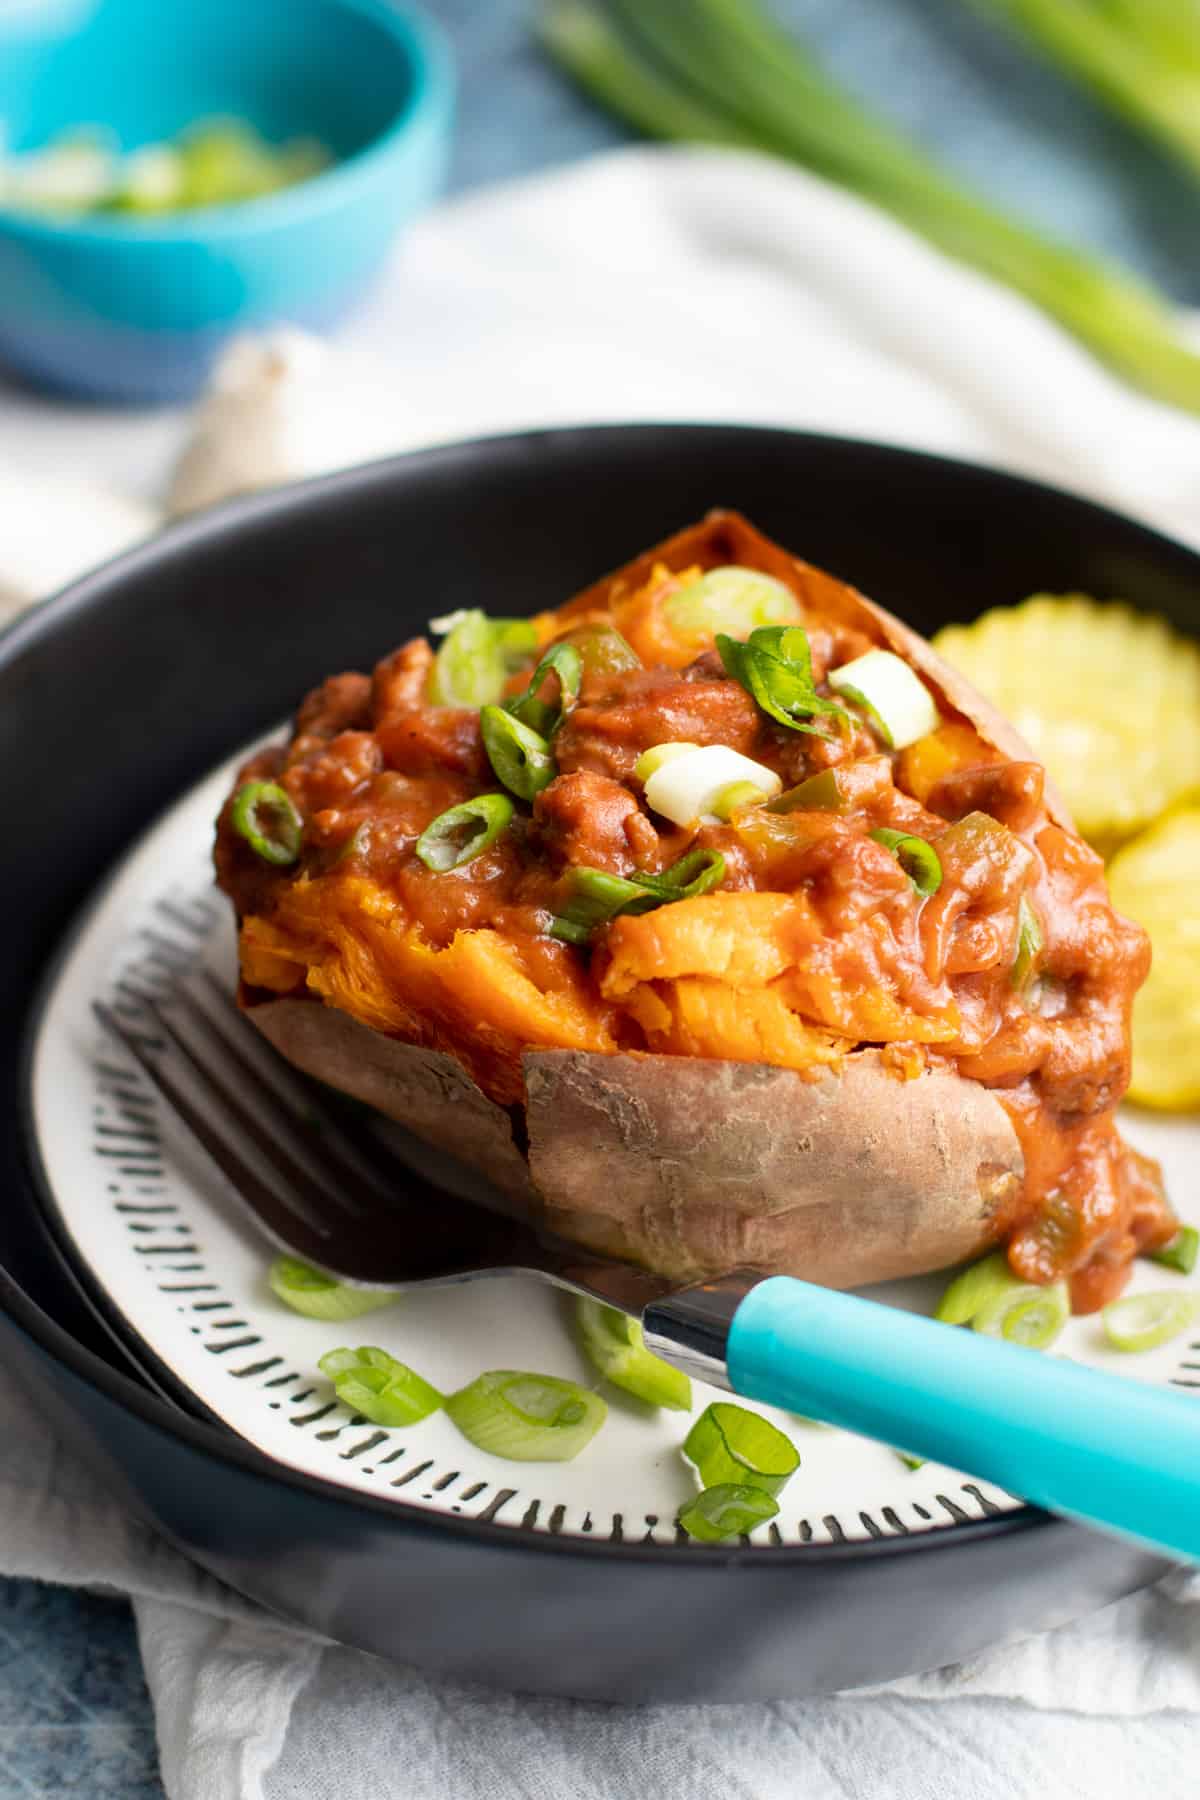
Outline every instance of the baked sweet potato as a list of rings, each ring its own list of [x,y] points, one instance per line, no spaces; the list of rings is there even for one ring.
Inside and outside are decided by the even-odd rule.
[[[691,1281],[743,1266],[843,1286],[943,1267],[1002,1241],[1016,1270],[1035,1282],[1070,1276],[1077,1308],[1094,1308],[1122,1286],[1132,1255],[1175,1229],[1155,1171],[1118,1138],[1112,1112],[1129,1079],[1129,1007],[1149,961],[1144,934],[1112,912],[1099,860],[1077,838],[1063,804],[1012,728],[913,632],[842,582],[786,554],[734,514],[715,513],[533,623],[460,619],[438,656],[418,638],[365,675],[334,676],[303,703],[292,740],[248,764],[218,823],[217,875],[239,911],[243,1006],[290,1062],[364,1101],[486,1176],[514,1205],[574,1242]],[[720,768],[744,777],[695,799]],[[655,771],[645,751],[678,747]]]

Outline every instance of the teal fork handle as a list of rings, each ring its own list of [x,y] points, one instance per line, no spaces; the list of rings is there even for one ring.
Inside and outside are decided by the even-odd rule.
[[[1129,1380],[873,1302],[776,1276],[756,1285],[738,1307],[729,1330],[726,1355],[731,1387],[741,1395],[824,1420],[993,1482],[1012,1494],[1184,1559],[1200,1560],[1200,1395]]]

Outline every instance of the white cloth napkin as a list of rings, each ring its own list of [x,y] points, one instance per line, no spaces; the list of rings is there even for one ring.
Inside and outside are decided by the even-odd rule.
[[[1200,543],[1200,424],[1132,395],[1025,304],[936,255],[877,213],[798,173],[747,154],[635,149],[445,206],[410,233],[383,290],[345,341],[389,360],[397,447],[530,424],[627,419],[753,420],[868,435],[1003,463],[1107,499]],[[1034,1794],[1041,1800],[1170,1800],[1195,1793],[1200,1739],[1200,1578],[1182,1574],[1081,1623],[940,1673],[833,1700],[729,1707],[633,1710],[490,1694],[451,1686],[276,1625],[133,1525],[86,1479],[13,1383],[0,1371],[5,1464],[0,1476],[0,1568],[53,1580],[106,1585],[133,1593],[170,1800],[642,1800],[826,1800],[1004,1800]],[[24,470],[102,467],[148,493],[161,487],[180,421],[70,413],[19,401],[0,423],[0,458],[18,445]]]

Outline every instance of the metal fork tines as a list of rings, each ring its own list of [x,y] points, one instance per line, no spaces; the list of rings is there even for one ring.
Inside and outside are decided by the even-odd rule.
[[[132,1055],[184,1125],[214,1161],[243,1207],[277,1247],[343,1278],[366,1285],[394,1287],[417,1281],[466,1279],[493,1269],[544,1266],[547,1254],[533,1232],[518,1222],[434,1187],[366,1132],[352,1135],[257,1035],[210,974],[183,979],[165,1000],[139,995],[149,1029],[141,1028],[122,1011],[96,1001],[94,1011],[106,1030]]]

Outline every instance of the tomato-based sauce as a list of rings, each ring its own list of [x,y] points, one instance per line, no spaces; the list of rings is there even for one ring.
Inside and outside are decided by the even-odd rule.
[[[768,1061],[811,1075],[865,1044],[883,1046],[897,1081],[942,1063],[993,1090],[1013,1121],[1026,1161],[1021,1196],[993,1226],[1017,1274],[1040,1284],[1069,1276],[1075,1310],[1092,1311],[1120,1291],[1137,1251],[1164,1243],[1176,1228],[1155,1167],[1121,1142],[1113,1112],[1129,1081],[1131,1001],[1150,964],[1146,935],[1111,909],[1100,858],[1057,819],[1039,765],[1003,756],[941,695],[938,729],[894,753],[858,708],[819,735],[778,724],[725,669],[709,635],[672,626],[668,602],[701,571],[644,562],[536,623],[539,650],[584,626],[618,627],[635,656],[585,655],[580,693],[551,741],[557,773],[484,852],[460,868],[434,871],[415,854],[420,834],[450,806],[501,789],[482,742],[478,709],[431,704],[432,645],[414,638],[367,674],[334,675],[303,702],[290,744],[260,752],[238,778],[278,781],[304,824],[299,860],[282,868],[261,859],[222,813],[215,854],[219,879],[238,907],[246,998],[304,992],[344,1008],[377,1029],[455,1054],[493,1100],[521,1103],[521,1049],[538,1045]],[[653,811],[633,770],[642,752],[667,742],[727,746],[777,774],[788,791],[822,771],[837,771],[836,803],[775,810],[759,805],[679,827]],[[614,919],[584,945],[551,935],[578,868],[619,877],[661,873],[698,848],[724,857],[720,887],[701,897]],[[780,553],[768,572],[791,583],[801,607],[818,693],[828,696],[827,674],[879,643],[872,631],[821,610],[821,587]],[[938,852],[942,883],[926,898],[888,847],[869,835],[880,828],[918,836]],[[1032,909],[1041,940],[1021,962],[1022,929]],[[537,651],[507,691],[523,690]]]

